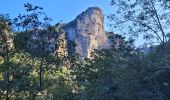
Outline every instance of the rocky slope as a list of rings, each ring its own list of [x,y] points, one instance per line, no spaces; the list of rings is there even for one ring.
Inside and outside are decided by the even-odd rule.
[[[105,48],[109,47],[109,42],[106,35],[104,28],[104,17],[101,9],[97,7],[91,7],[89,8],[76,17],[76,19],[69,23],[63,26],[64,31],[66,32],[69,40],[73,41],[76,45],[74,50],[76,54],[79,54],[81,58],[82,57],[85,58],[85,57],[89,58],[90,57],[90,53],[93,52],[94,49],[98,49]]]

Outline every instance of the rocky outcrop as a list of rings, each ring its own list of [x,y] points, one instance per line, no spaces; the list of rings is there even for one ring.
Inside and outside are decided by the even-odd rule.
[[[65,56],[73,54],[77,54],[82,58],[90,58],[91,53],[95,50],[93,49],[99,49],[106,48],[110,47],[110,43],[107,37],[107,32],[105,32],[104,27],[104,18],[103,13],[101,9],[97,7],[90,7],[79,15],[72,21],[66,24],[59,24],[59,23],[49,29],[45,30],[41,30],[35,31],[37,30],[33,30],[30,32],[31,39],[26,40],[24,41],[28,41],[26,44],[28,48],[27,50],[31,51],[33,55],[38,54],[42,54],[44,53],[40,53],[45,51],[46,54],[50,54],[54,53],[57,56]],[[42,39],[44,43],[42,47]],[[42,35],[43,33],[43,37]]]
[[[52,54],[58,57],[63,57],[68,55],[67,46],[67,41],[65,31],[59,27],[57,27],[53,26],[55,27],[50,27],[50,29],[44,30],[39,30],[37,33],[36,31],[30,32],[31,36],[30,43],[28,40],[27,45],[29,51],[27,52],[32,51],[29,53],[36,55],[36,56],[40,56],[42,53],[44,56],[44,53],[48,55],[48,54]]]
[[[13,34],[10,30],[10,25],[9,27],[7,23],[5,23],[5,24],[1,22],[0,25],[0,52],[2,53],[6,52],[6,49],[10,50],[13,46]],[[9,48],[6,48],[7,47]]]
[[[68,55],[68,51],[67,44],[66,33],[63,31],[65,30],[59,29],[57,31],[59,34],[56,40],[57,43],[56,44],[55,49],[56,47],[55,54],[55,55],[59,57],[63,57]]]
[[[94,49],[98,49],[105,48],[109,47],[109,42],[106,35],[104,28],[104,17],[101,9],[97,7],[91,7],[86,10],[86,11],[81,13],[81,14],[77,16],[75,20],[69,23],[64,26],[63,27],[64,31],[67,33],[68,39],[74,42],[75,42],[76,46],[75,47],[75,53],[81,55],[79,56],[85,58],[85,57],[89,58],[91,53]]]

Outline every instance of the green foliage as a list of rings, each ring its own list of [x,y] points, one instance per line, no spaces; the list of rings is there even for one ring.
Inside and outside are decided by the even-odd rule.
[[[138,63],[138,66],[140,66],[138,62],[142,58],[138,58],[138,52],[134,51],[133,50],[133,49],[124,45],[123,47],[116,49],[114,48],[106,50],[96,51],[92,60],[87,60],[84,67],[80,67],[83,69],[77,69],[82,72],[79,76],[83,76],[80,78],[78,76],[78,81],[81,83],[84,83],[85,88],[80,95],[79,99],[85,100],[83,99],[92,100],[100,100],[107,99],[109,100],[111,98],[117,100],[137,100],[132,97],[136,97],[135,93],[138,91],[134,88],[139,86],[137,86],[138,80],[134,78],[138,77],[137,67],[135,70],[136,65],[134,64]],[[137,61],[132,63],[131,60],[135,61]],[[131,88],[131,89],[128,88],[132,87]]]
[[[113,48],[111,49],[96,51],[93,55],[93,59],[87,59],[82,63],[77,64],[77,66],[73,67],[75,72],[74,71],[74,75],[76,75],[76,82],[79,87],[84,89],[80,89],[79,94],[79,95],[75,97],[79,100],[101,100],[105,99],[110,100],[112,99],[119,100],[168,100],[170,91],[169,90],[169,85],[170,81],[169,74],[169,62],[167,62],[167,56],[169,57],[168,43],[167,42],[167,47],[163,48],[159,48],[165,45],[161,45],[157,47],[154,48],[156,49],[152,51],[151,50],[149,54],[145,55],[141,52],[129,46],[128,42],[127,43],[123,43],[121,44],[126,44],[117,49]]]
[[[40,17],[38,11],[43,9],[40,7],[29,4],[29,3],[25,5],[28,14],[21,16],[20,14],[19,19],[15,19],[14,23],[16,28],[23,29],[23,31],[17,33],[14,37],[15,46],[11,48],[8,46],[6,37],[2,38],[4,35],[0,38],[1,41],[0,46],[4,48],[0,52],[0,100],[104,100],[102,99],[111,100],[169,100],[170,98],[169,93],[170,95],[169,87],[170,89],[170,72],[169,68],[170,64],[169,60],[170,58],[170,41],[164,41],[164,43],[154,47],[149,53],[145,54],[138,50],[132,45],[134,41],[125,41],[124,38],[119,35],[115,35],[115,37],[109,37],[113,43],[117,43],[116,36],[119,40],[119,45],[113,45],[108,49],[96,50],[92,53],[92,57],[88,59],[81,59],[75,55],[59,57],[47,54],[44,52],[44,48],[42,44],[46,44],[44,40],[48,32],[56,32],[53,27],[49,26],[49,20],[46,16],[44,20],[47,24],[36,20]],[[32,43],[37,42],[37,41],[30,41],[30,38],[33,31],[37,31],[42,34],[38,35],[41,37],[38,42],[42,45],[38,48],[43,52],[37,51],[39,56],[31,54],[33,53],[27,51],[28,47],[27,45],[28,41]],[[6,17],[0,17],[0,33],[6,33],[11,32],[11,28]],[[137,18],[144,24],[146,20],[150,22],[150,19],[147,19],[149,15],[145,15],[139,13]],[[122,3],[121,7],[127,6],[128,1],[126,2],[118,2],[112,1],[112,3]],[[166,10],[169,5],[165,3],[169,2],[160,0],[161,3],[162,1]],[[131,10],[136,10],[137,3],[133,3],[135,4],[130,6],[135,9]],[[150,7],[152,5],[148,4],[142,6],[146,7]],[[5,29],[9,29],[8,32],[4,32]],[[141,26],[137,28],[143,28],[146,26]],[[144,10],[143,13],[146,13],[147,10]],[[129,19],[133,16],[128,16]],[[41,27],[41,29],[37,28]]]

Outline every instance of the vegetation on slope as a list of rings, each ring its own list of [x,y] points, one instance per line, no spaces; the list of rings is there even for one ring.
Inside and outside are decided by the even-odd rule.
[[[102,99],[111,100],[170,100],[170,65],[169,58],[170,44],[169,40],[164,41],[166,36],[164,36],[160,39],[162,43],[159,45],[154,47],[154,50],[150,52],[146,55],[139,50],[136,49],[133,44],[133,41],[125,41],[123,37],[119,36],[123,41],[120,42],[119,46],[114,46],[115,41],[111,36],[113,45],[110,49],[96,50],[92,53],[92,57],[89,59],[81,59],[77,56],[64,56],[60,57],[53,55],[45,54],[44,49],[44,43],[43,38],[44,34],[41,34],[42,38],[40,38],[40,48],[39,56],[36,56],[25,50],[21,49],[25,44],[25,40],[23,39],[23,35],[30,35],[26,33],[29,30],[42,32],[39,29],[47,30],[50,25],[48,17],[45,17],[45,22],[40,22],[38,19],[40,14],[38,14],[37,10],[42,10],[42,8],[37,6],[33,6],[29,3],[25,5],[25,7],[29,14],[27,15],[20,16],[21,19],[15,19],[15,22],[11,24],[11,22],[8,17],[0,16],[0,35],[4,38],[0,38],[0,100],[104,100]],[[12,34],[11,28],[13,24],[17,28],[24,30],[17,35],[17,39],[14,34],[14,40],[20,39],[21,42],[13,41],[16,43],[11,49],[7,42],[8,38],[5,34],[9,34],[4,30],[8,29]]]

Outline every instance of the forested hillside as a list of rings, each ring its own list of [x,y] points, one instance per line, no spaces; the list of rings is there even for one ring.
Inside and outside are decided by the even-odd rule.
[[[111,6],[115,6],[118,8],[116,14],[112,14],[108,17],[111,21],[113,27],[120,30],[125,33],[131,39],[127,39],[121,35],[115,34],[112,32],[104,32],[103,25],[99,25],[104,22],[102,22],[99,15],[96,15],[101,12],[99,9],[95,10],[91,10],[93,7],[88,10],[76,19],[77,24],[77,28],[73,28],[78,31],[81,27],[81,35],[77,35],[76,41],[67,40],[67,32],[69,32],[70,27],[62,25],[62,23],[58,23],[54,25],[49,24],[52,20],[43,12],[43,8],[38,6],[34,6],[30,3],[24,4],[25,9],[27,13],[25,14],[20,14],[14,19],[10,19],[10,16],[4,14],[0,14],[0,100],[170,100],[170,52],[169,29],[169,14],[170,2],[167,0],[148,0],[144,1],[132,0],[112,0]],[[138,36],[139,34],[143,36],[146,42],[148,52],[141,47],[136,47],[134,43],[134,36]],[[94,30],[95,35],[89,32],[89,27],[87,24],[87,31],[83,30],[84,25],[89,23],[91,24],[90,30]],[[89,49],[83,50],[86,48],[79,41],[88,44]],[[87,17],[90,16],[91,21],[98,22],[93,24]],[[105,33],[99,36],[96,31]],[[67,25],[75,25],[74,21]],[[87,22],[83,22],[81,19],[86,19]],[[109,40],[109,45],[103,45],[104,43],[108,43]],[[165,11],[159,12],[158,10],[162,9]],[[76,55],[75,50],[79,50]],[[92,13],[96,14],[93,18]],[[88,43],[92,40],[92,44]],[[99,47],[102,43],[102,48]],[[71,51],[68,50],[72,47]],[[95,20],[96,17],[99,20]],[[94,39],[93,36],[97,36]],[[75,53],[69,53],[73,51]]]

